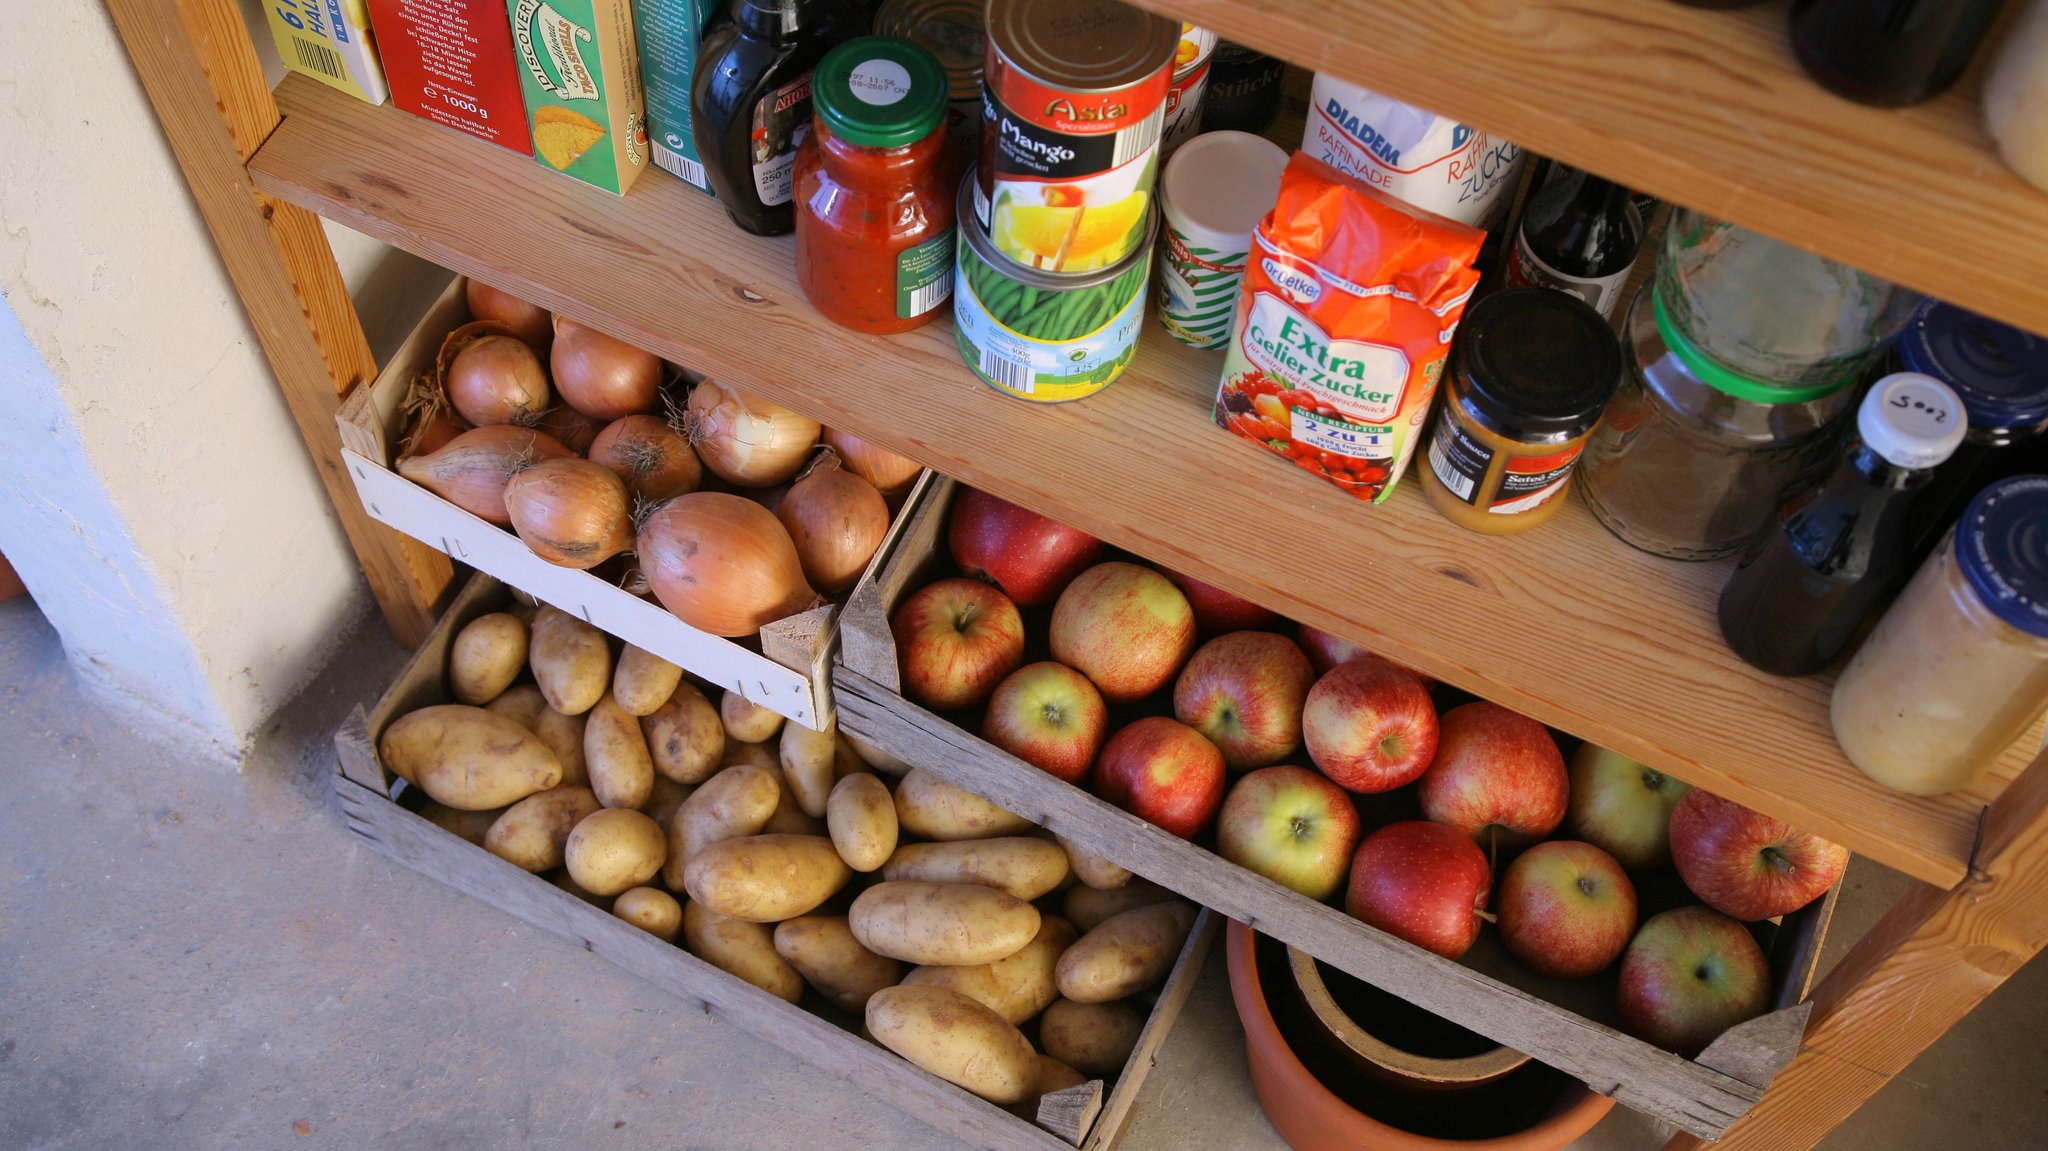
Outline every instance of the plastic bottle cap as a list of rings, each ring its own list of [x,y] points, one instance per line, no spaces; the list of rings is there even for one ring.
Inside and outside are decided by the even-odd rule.
[[[814,72],[813,94],[818,115],[833,135],[854,146],[884,148],[907,146],[925,138],[943,122],[949,96],[948,77],[931,52],[905,40],[869,35],[842,43],[826,54]]]
[[[1954,390],[1932,376],[1914,372],[1890,373],[1875,383],[1864,397],[1858,412],[1858,432],[1865,445],[1886,461],[1898,467],[1917,470],[1931,468],[1947,460],[1962,443],[1969,424],[1963,403]]]
[[[1931,298],[1919,304],[1897,346],[1901,361],[1908,370],[1925,373],[1947,382],[1960,395],[1972,426],[2000,430],[2032,429],[2048,422],[2048,340]]]
[[[1199,134],[1183,145],[1167,163],[1161,177],[1162,199],[1170,224],[1184,233],[1199,231],[1195,246],[1242,252],[1260,219],[1273,207],[1290,153],[1262,137],[1243,132],[1220,131]]]
[[[1972,589],[1988,609],[2006,623],[2035,637],[2048,638],[2048,476],[2019,476],[1986,486],[1966,507],[1955,532],[1956,561]]]

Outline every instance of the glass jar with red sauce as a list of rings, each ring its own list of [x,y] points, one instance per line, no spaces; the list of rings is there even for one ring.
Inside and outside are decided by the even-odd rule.
[[[943,157],[949,81],[931,52],[905,40],[868,36],[838,45],[821,60],[813,76],[814,124],[795,161],[797,271],[804,294],[830,321],[859,332],[886,333],[908,331],[938,316],[953,290],[955,205]]]

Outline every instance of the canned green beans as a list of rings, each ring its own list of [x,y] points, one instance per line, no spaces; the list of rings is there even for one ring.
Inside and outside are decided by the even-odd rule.
[[[975,177],[970,173],[961,190],[960,236],[954,297],[956,339],[964,360],[984,382],[1011,395],[1035,402],[1062,402],[1095,394],[1124,372],[1134,353],[1142,321],[1158,214],[1154,212],[1145,227],[1145,242],[1117,264],[1091,273],[1056,275],[1021,266],[1000,255],[968,205]]]

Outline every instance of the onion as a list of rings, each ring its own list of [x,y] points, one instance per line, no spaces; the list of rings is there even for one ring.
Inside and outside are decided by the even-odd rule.
[[[574,456],[568,449],[543,432],[507,425],[495,425],[466,431],[432,454],[399,459],[397,469],[400,475],[474,515],[503,527],[511,524],[505,501],[506,484],[513,473],[535,462]]]
[[[892,500],[908,491],[923,469],[917,462],[846,433],[829,427],[823,433],[824,442],[838,453],[848,470],[873,484],[885,498]]]
[[[399,449],[400,458],[426,455],[438,450],[469,427],[452,412],[438,378],[421,374],[410,385],[407,395],[401,403],[401,412],[407,417],[406,430]]]
[[[554,317],[555,341],[550,355],[555,385],[564,400],[581,413],[607,423],[627,415],[654,411],[658,401],[662,374],[662,361],[654,355],[558,315]]]
[[[791,536],[808,582],[828,595],[844,592],[855,584],[887,534],[890,518],[886,502],[873,483],[843,467],[837,453],[827,447],[813,465],[791,487],[779,507],[778,518]]]
[[[789,480],[800,469],[822,432],[819,423],[781,406],[752,397],[708,379],[692,390],[688,400],[686,418],[694,447],[706,466],[728,482],[747,487],[767,487]]]
[[[534,427],[552,436],[576,454],[587,455],[598,434],[606,425],[605,421],[593,419],[565,404],[557,404],[541,416]]]
[[[471,316],[478,320],[493,320],[504,325],[517,337],[542,354],[546,354],[554,338],[550,314],[544,309],[469,277],[465,286],[465,296]]]
[[[607,468],[574,457],[550,460],[516,472],[505,486],[504,499],[513,529],[535,554],[553,564],[578,569],[593,568],[633,546],[633,531],[628,493],[622,481]]]
[[[736,637],[753,634],[766,624],[808,610],[823,602],[805,580],[797,552],[787,532],[771,513],[746,498],[728,493],[698,492],[675,497],[656,508],[637,532],[637,550],[642,571],[660,603],[690,626],[717,636]]]
[[[589,448],[588,458],[618,474],[634,497],[655,502],[697,490],[702,478],[702,467],[686,438],[657,416],[632,414],[606,425]]]
[[[514,336],[487,332],[469,341],[449,361],[445,382],[448,397],[456,412],[474,426],[505,424],[534,425],[553,402],[545,370],[532,348]]]

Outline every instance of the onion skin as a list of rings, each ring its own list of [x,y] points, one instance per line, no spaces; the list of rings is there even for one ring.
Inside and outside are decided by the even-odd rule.
[[[823,432],[824,442],[838,453],[846,469],[868,481],[888,500],[893,500],[906,493],[922,472],[922,466],[913,460],[872,444],[851,434],[828,427]]]
[[[497,424],[533,425],[553,402],[545,370],[532,348],[516,337],[488,333],[466,344],[449,362],[446,383],[450,403],[464,420],[478,427]]]
[[[817,422],[774,403],[752,397],[716,381],[706,380],[693,389],[686,404],[691,440],[705,466],[730,483],[744,487],[770,487],[790,480],[803,466],[823,430]]]
[[[577,455],[587,455],[597,436],[606,425],[604,421],[597,420],[585,415],[566,404],[558,404],[546,412],[532,426],[552,436]]]
[[[544,356],[555,338],[550,312],[519,298],[471,278],[465,281],[465,297],[471,316],[478,320],[493,320],[506,326],[518,338]]]
[[[636,543],[641,569],[658,601],[688,625],[706,633],[730,638],[754,634],[767,623],[806,611],[824,602],[805,580],[797,551],[777,518],[753,501],[731,493],[695,492],[670,499],[650,514],[639,530]]]
[[[651,415],[630,415],[608,424],[589,447],[588,458],[616,473],[635,497],[652,502],[695,491],[701,485],[702,467],[687,439],[659,418]]]
[[[516,471],[534,462],[573,457],[573,452],[542,432],[510,425],[494,425],[463,432],[438,451],[425,455],[402,458],[397,465],[398,474],[471,513],[501,527],[512,523],[504,500],[507,482]]]
[[[554,318],[555,338],[550,360],[556,388],[564,401],[584,415],[608,423],[628,415],[653,412],[659,400],[663,362],[652,354],[558,315]]]
[[[609,470],[590,461],[571,457],[546,461],[518,472],[507,482],[504,497],[513,529],[534,553],[548,562],[576,569],[592,569],[633,546],[629,495],[622,481]]]
[[[779,520],[790,534],[808,582],[828,595],[836,595],[853,587],[887,534],[890,516],[886,501],[873,483],[841,466],[839,456],[827,447],[816,463],[792,485],[776,512]]]

